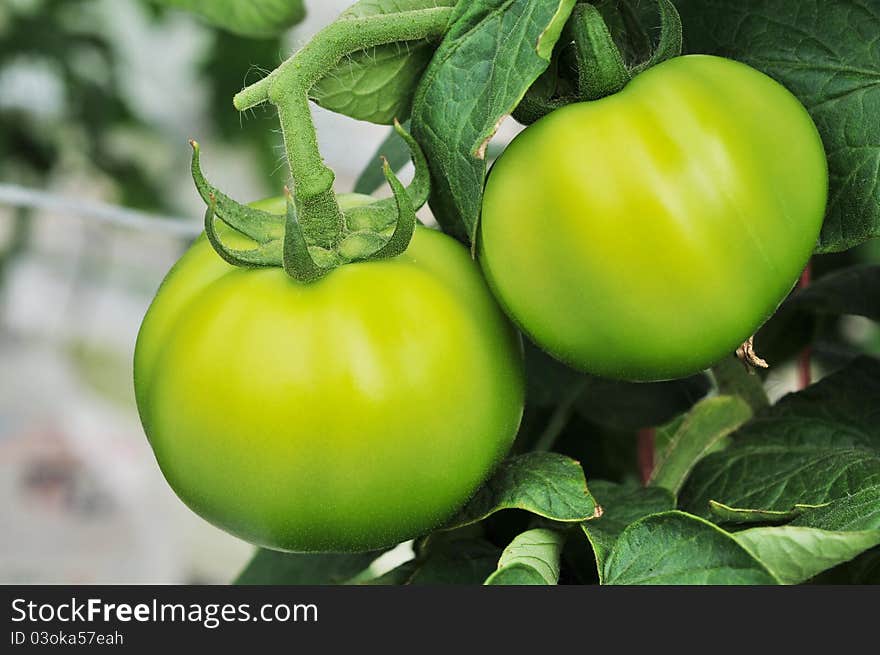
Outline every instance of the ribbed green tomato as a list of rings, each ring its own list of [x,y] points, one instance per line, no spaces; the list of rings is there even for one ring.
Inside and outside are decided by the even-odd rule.
[[[300,285],[278,268],[240,269],[223,262],[202,236],[168,274],[143,322],[135,353],[135,386],[140,416],[159,464],[170,485],[187,505],[210,522],[257,545],[289,551],[361,551],[391,545],[430,531],[451,516],[463,504],[507,452],[515,436],[523,409],[524,379],[520,338],[497,304],[465,248],[440,232],[418,227],[408,250],[396,259],[344,265],[312,285]],[[227,232],[223,239],[232,247],[247,248],[246,239]],[[269,201],[257,206],[282,214],[283,201]]]
[[[687,56],[669,60],[637,76],[622,92],[597,101],[573,104],[553,112],[526,129],[507,148],[490,173],[485,193],[478,245],[480,261],[493,290],[510,315],[539,346],[576,368],[607,377],[640,380],[673,378],[701,371],[738,347],[768,319],[793,286],[815,247],[827,203],[827,165],[820,136],[804,107],[780,84],[744,64],[712,56]]]

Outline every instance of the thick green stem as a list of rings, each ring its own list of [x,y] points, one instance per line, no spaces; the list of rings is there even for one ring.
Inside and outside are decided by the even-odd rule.
[[[717,390],[721,394],[735,395],[741,397],[747,402],[755,413],[770,405],[769,400],[760,377],[751,373],[735,356],[729,356],[715,364],[711,371]]]
[[[317,245],[335,246],[343,232],[343,218],[333,191],[334,173],[324,163],[320,153],[307,95],[317,82],[347,56],[374,47],[391,43],[437,38],[443,35],[453,11],[452,7],[438,7],[383,15],[338,20],[317,34],[310,42],[267,77],[237,94],[234,99],[235,105],[241,112],[268,100],[277,107],[287,156],[291,170],[300,225],[305,235]]]
[[[391,43],[422,40],[442,37],[454,10],[450,6],[366,17],[338,20],[317,33],[311,41],[266,77],[236,94],[233,103],[240,112],[270,100],[271,89],[279,81],[283,87],[289,85],[292,79],[307,92],[330,70],[348,55],[374,47]]]

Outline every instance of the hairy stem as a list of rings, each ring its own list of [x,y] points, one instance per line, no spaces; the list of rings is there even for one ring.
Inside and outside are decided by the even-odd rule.
[[[233,100],[236,108],[242,111],[268,101],[278,109],[285,149],[293,180],[293,188],[303,233],[314,243],[324,246],[333,246],[343,232],[343,218],[333,191],[334,173],[324,162],[319,150],[316,132],[309,105],[308,93],[317,82],[347,56],[374,47],[391,43],[413,41],[443,36],[453,11],[452,7],[438,7],[369,17],[340,19],[323,29],[305,46],[264,79],[238,93]]]
[[[574,42],[578,61],[579,91],[582,100],[596,100],[613,94],[621,90],[631,78],[622,56],[600,12],[594,6],[587,4],[580,4],[575,7],[569,24]]]
[[[755,413],[770,405],[769,400],[760,377],[749,372],[735,356],[728,356],[717,363],[710,371],[718,394],[739,396],[747,402]]]

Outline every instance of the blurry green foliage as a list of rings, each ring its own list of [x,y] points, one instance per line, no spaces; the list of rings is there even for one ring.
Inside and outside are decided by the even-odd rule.
[[[17,70],[43,71],[47,83],[57,82],[59,92],[58,107],[43,107],[27,98],[28,88],[14,94],[15,98],[0,103],[0,151],[4,152],[0,166],[0,176],[3,180],[38,185],[50,174],[61,159],[65,148],[76,148],[80,156],[109,178],[124,182],[120,187],[120,201],[130,205],[148,208],[162,207],[161,194],[155,183],[138,164],[114,152],[106,136],[112,129],[121,125],[137,125],[140,121],[123,95],[118,68],[114,66],[114,47],[97,26],[76,19],[92,3],[88,0],[38,0],[27,2],[11,2],[0,10],[0,82],[8,86]]]

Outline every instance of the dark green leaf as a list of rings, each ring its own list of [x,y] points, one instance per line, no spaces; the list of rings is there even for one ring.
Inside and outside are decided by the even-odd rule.
[[[581,462],[587,479],[601,479],[619,482],[636,479],[638,471],[634,464],[637,460],[637,435],[635,431],[618,431],[589,421],[579,415],[574,415],[554,446],[553,451],[566,455]]]
[[[754,345],[757,353],[768,362],[771,371],[783,363],[795,358],[816,340],[818,326],[817,315],[786,300],[758,331],[755,336]],[[762,376],[755,374],[750,376],[762,385]]]
[[[709,500],[715,500],[731,508],[788,512],[798,504],[821,505],[880,483],[880,361],[862,357],[846,368],[799,393],[786,396],[775,406],[761,412],[734,435],[734,445],[722,452],[709,455],[697,465],[681,494],[681,506],[703,516],[710,516]]]
[[[811,582],[815,584],[823,584],[827,585],[834,584],[880,585],[880,546],[863,554],[851,561],[829,570],[814,578]]]
[[[727,533],[712,524],[682,512],[673,511],[647,517],[629,526],[618,538],[605,566],[605,584],[622,585],[652,584],[657,585],[770,585],[778,582],[769,571]]]
[[[588,376],[583,392],[576,405],[577,412],[594,422],[621,430],[631,430],[662,425],[687,410],[707,394],[710,388],[710,381],[703,373],[687,378],[659,382],[641,383],[626,382]]]
[[[602,517],[580,524],[593,549],[600,579],[603,579],[606,560],[620,534],[632,523],[648,515],[672,510],[676,503],[671,493],[661,488],[645,488],[637,484],[620,485],[604,481],[597,481],[592,484],[594,492],[603,509]]]
[[[736,396],[716,396],[701,401],[689,412],[674,434],[656,464],[649,482],[652,486],[659,486],[677,494],[693,467],[704,457],[725,437],[741,426],[753,415],[748,403]]]
[[[572,369],[553,358],[529,341],[524,339],[524,346],[527,388],[527,402],[531,405],[542,407],[553,407],[573,387],[581,383],[585,376],[581,373]]]
[[[865,265],[848,268],[834,272],[817,280],[808,287],[799,291],[792,297],[791,302],[798,307],[819,313],[838,315],[857,315],[866,317],[876,321],[880,320],[880,265]]]
[[[482,584],[496,567],[501,550],[483,539],[473,538],[446,540],[432,537],[425,553],[417,564],[416,568],[407,584],[424,585],[453,584]]]
[[[807,526],[826,530],[851,531],[880,530],[880,485],[876,485],[864,489],[852,495],[841,498],[821,507],[806,509],[791,523],[795,526]]]
[[[503,552],[498,563],[498,569],[486,579],[485,584],[490,585],[554,585],[558,582],[560,569],[560,555],[565,542],[565,534],[555,530],[537,528],[523,533],[517,536]]]
[[[817,252],[833,252],[848,249],[880,234],[880,120],[880,53],[875,36],[880,33],[880,4],[873,1],[833,0],[801,0],[797,2],[774,0],[678,0],[677,4],[684,23],[687,51],[723,55],[741,60],[772,76],[794,92],[809,110],[822,135],[828,157],[831,183],[828,212],[817,248]]]
[[[239,585],[315,585],[344,584],[363,571],[382,553],[378,552],[335,554],[296,554],[260,549],[234,582]]]
[[[733,534],[734,539],[767,568],[782,584],[799,584],[830,568],[852,559],[863,552],[880,544],[880,530],[838,532],[806,527],[786,526],[752,528]]]
[[[576,0],[481,0],[458,3],[452,24],[419,85],[413,109],[413,132],[432,166],[432,210],[445,231],[473,243],[480,211],[482,192],[486,169],[485,152],[502,119],[512,112],[532,84],[548,66],[553,49]]]
[[[501,463],[494,474],[445,528],[450,529],[478,522],[498,511],[506,509],[521,509],[555,521],[566,522],[578,522],[597,517],[598,506],[588,490],[582,469],[578,462],[558,454],[543,452],[533,452],[508,459]]]
[[[796,505],[789,511],[767,510],[760,510],[744,508],[733,508],[713,500],[709,501],[710,510],[716,522],[732,524],[775,523],[786,523],[800,515],[807,506]]]
[[[359,584],[373,586],[395,586],[408,584],[415,573],[418,569],[419,565],[416,560],[409,560],[380,576],[362,581]]]
[[[525,350],[527,378],[527,397],[529,404],[545,407],[554,406],[573,389],[582,388],[575,405],[576,412],[590,421],[619,430],[634,430],[646,427],[660,426],[688,409],[707,394],[711,386],[709,378],[704,373],[677,380],[647,383],[624,382],[586,375],[570,368],[554,359],[532,344],[527,342]]]
[[[197,15],[210,24],[246,36],[263,38],[277,35],[302,20],[305,15],[305,10],[302,0],[152,0],[158,4],[186,10]]]

